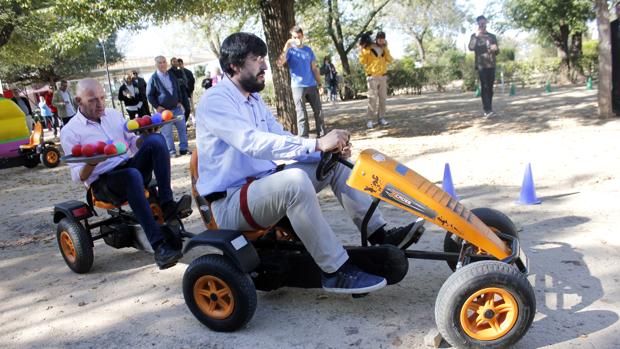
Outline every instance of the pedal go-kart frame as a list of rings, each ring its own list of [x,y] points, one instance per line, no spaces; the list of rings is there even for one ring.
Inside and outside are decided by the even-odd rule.
[[[436,299],[435,316],[439,331],[450,344],[457,347],[507,347],[519,340],[528,330],[533,320],[536,306],[533,289],[527,278],[527,261],[519,246],[516,228],[509,218],[495,210],[482,208],[469,210],[420,175],[377,151],[365,149],[354,164],[334,154],[324,153],[317,169],[317,178],[324,179],[338,163],[353,169],[346,184],[375,197],[363,220],[361,230],[361,246],[345,246],[350,258],[365,270],[385,277],[389,285],[400,282],[408,272],[408,258],[443,260],[455,271],[443,284]],[[207,202],[195,192],[196,166],[194,153],[192,160],[192,190],[204,223],[211,228],[197,235],[185,231],[180,214],[173,225],[177,243],[189,238],[183,249],[184,254],[197,247],[208,246],[219,250],[220,254],[208,253],[194,260],[186,270],[183,280],[183,292],[187,306],[199,321],[215,331],[234,331],[244,326],[253,316],[257,303],[256,289],[267,291],[286,286],[297,287],[321,287],[319,269],[296,236],[288,220],[284,219],[271,229],[260,232],[217,230]],[[55,205],[53,222],[58,223],[57,238],[60,251],[68,266],[77,273],[88,273],[93,263],[93,241],[103,238],[107,244],[116,248],[133,247],[152,252],[144,234],[132,213],[123,211],[119,202],[108,207],[109,217],[92,222],[88,221],[95,213],[93,205],[74,200]],[[433,223],[447,230],[443,252],[402,250],[390,245],[368,246],[368,223],[380,201],[384,201]],[[155,218],[162,224],[162,214],[157,202],[157,186],[151,185],[145,191]],[[422,227],[416,231],[416,243],[423,233]],[[91,232],[100,227],[98,236]],[[106,208],[105,202],[96,206]]]
[[[470,210],[419,174],[378,151],[369,149],[362,152],[354,164],[336,154],[324,153],[317,168],[317,179],[324,179],[338,163],[353,169],[346,184],[375,197],[366,214],[361,227],[361,246],[345,246],[350,258],[366,270],[385,277],[389,285],[399,282],[408,272],[407,258],[443,260],[455,271],[445,282],[439,292],[435,306],[435,317],[439,331],[450,344],[457,347],[506,347],[516,342],[527,332],[533,320],[536,306],[533,288],[527,279],[528,268],[527,259],[520,247],[517,230],[508,217],[493,209],[481,208]],[[222,254],[206,254],[191,263],[184,275],[183,290],[186,303],[197,319],[211,329],[218,331],[234,331],[244,326],[252,317],[256,307],[256,289],[268,291],[284,286],[303,287],[320,287],[319,270],[303,246],[295,237],[290,224],[279,223],[267,232],[245,232],[217,230],[210,213],[209,205],[195,190],[197,163],[191,163],[193,194],[205,225],[210,229],[192,238],[184,248],[184,253],[199,246],[211,246],[220,250]],[[443,252],[416,250],[400,250],[392,246],[368,246],[368,223],[380,201],[384,201],[446,229]],[[425,230],[421,229],[416,232],[416,242]]]

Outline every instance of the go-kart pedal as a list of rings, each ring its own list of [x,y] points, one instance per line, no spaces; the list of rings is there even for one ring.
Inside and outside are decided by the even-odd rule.
[[[162,205],[163,212],[165,221],[169,221],[175,218],[182,219],[187,217],[192,214],[191,203],[191,195],[185,194],[177,201],[172,201]]]
[[[165,243],[160,246],[156,250],[154,258],[159,269],[162,270],[167,269],[177,264],[178,260],[183,256],[181,249],[174,249],[166,243]]]

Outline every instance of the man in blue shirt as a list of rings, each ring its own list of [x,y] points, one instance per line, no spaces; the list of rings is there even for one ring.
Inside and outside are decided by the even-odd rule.
[[[350,261],[347,253],[322,214],[316,193],[330,185],[332,190],[357,227],[361,227],[363,218],[372,201],[369,196],[346,185],[351,170],[339,163],[324,181],[318,181],[315,176],[319,151],[340,151],[345,156],[350,156],[349,131],[333,130],[321,138],[309,139],[292,135],[278,123],[258,93],[265,87],[266,58],[267,48],[264,42],[253,34],[234,33],[223,41],[219,60],[226,76],[218,85],[206,91],[198,104],[196,124],[199,178],[196,184],[196,190],[210,202],[214,219],[220,229],[256,230],[273,225],[287,216],[295,232],[322,271],[322,282],[324,290],[341,293],[364,293],[374,291],[386,285],[385,279],[362,271]],[[370,242],[374,244],[392,244],[404,249],[411,244],[419,223],[413,223],[405,227],[384,230],[385,222],[380,213],[375,213],[369,222]],[[275,164],[273,160],[298,160],[283,167]]]
[[[186,113],[182,104],[182,99],[184,95],[174,74],[169,70],[166,58],[158,55],[155,59],[157,69],[150,79],[147,85],[147,96],[150,103],[156,111],[160,113],[167,109],[173,112],[174,117],[183,116],[172,123],[164,125],[161,132],[165,139],[171,156],[176,156],[176,150],[172,130],[172,124],[176,127],[179,139],[179,155],[192,154],[188,149],[188,143],[187,132],[184,113]]]
[[[291,76],[291,87],[296,110],[298,135],[302,137],[308,137],[309,133],[309,124],[306,113],[305,106],[305,100],[308,100],[313,111],[315,120],[317,137],[325,135],[322,107],[320,97],[321,82],[320,71],[316,63],[316,58],[311,48],[303,44],[304,35],[302,29],[298,26],[294,26],[290,31],[291,37],[286,43],[278,60],[278,66],[282,66],[288,64]]]

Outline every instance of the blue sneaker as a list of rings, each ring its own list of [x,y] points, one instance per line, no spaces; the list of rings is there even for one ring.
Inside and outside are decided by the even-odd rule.
[[[385,287],[387,283],[385,278],[364,272],[359,268],[347,260],[336,272],[328,274],[329,273],[321,272],[321,280],[323,289],[328,292],[348,294],[359,294],[368,293]]]

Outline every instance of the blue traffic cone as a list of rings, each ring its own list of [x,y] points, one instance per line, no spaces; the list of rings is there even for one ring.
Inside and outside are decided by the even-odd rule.
[[[530,163],[528,163],[524,176],[520,196],[519,203],[525,205],[529,205],[540,204],[541,200],[538,199],[536,195],[535,188],[533,180],[532,172]]]
[[[447,193],[453,198],[457,200],[458,200],[458,198],[455,192],[451,174],[450,167],[448,163],[446,163],[445,166],[444,170],[444,174],[442,184],[442,189]]]

